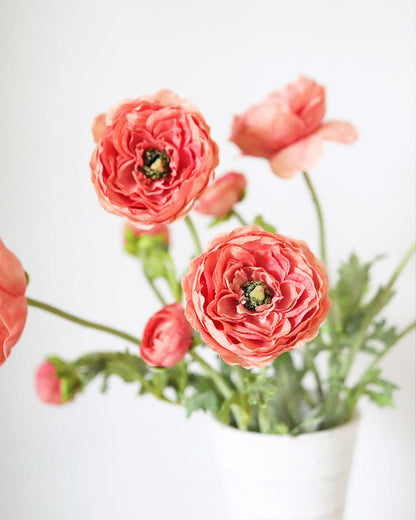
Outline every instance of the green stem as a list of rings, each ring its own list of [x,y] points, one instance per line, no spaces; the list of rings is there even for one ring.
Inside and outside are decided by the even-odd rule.
[[[178,281],[176,274],[175,264],[171,256],[168,255],[166,263],[167,274],[167,278],[166,278],[171,289],[172,293],[174,297],[177,302],[181,302],[182,298],[182,290],[181,285]]]
[[[68,313],[48,304],[35,300],[36,299],[27,298],[28,305],[35,307],[56,315],[60,317],[86,327],[91,328],[105,332],[119,337],[137,345],[141,343],[140,339],[133,336],[117,329],[103,325],[87,320],[78,317],[74,315]]]
[[[195,362],[196,361],[212,379],[216,385],[218,389],[224,397],[225,399],[229,399],[232,395],[232,391],[218,372],[208,363],[200,356],[196,352],[195,350],[191,350],[190,354]]]
[[[248,224],[245,220],[241,215],[241,214],[237,212],[237,211],[233,209],[231,212],[232,215],[244,226],[248,226]]]
[[[312,183],[310,178],[307,172],[303,172],[303,176],[305,180],[313,200],[316,209],[318,220],[319,225],[320,243],[320,255],[323,262],[327,265],[326,247],[325,232],[323,216],[321,206],[315,190]]]
[[[321,379],[317,368],[313,358],[311,354],[310,353],[311,359],[311,369],[314,375],[316,382],[319,396],[320,400],[322,400],[324,396]],[[306,349],[309,354],[310,352],[309,347],[310,346],[306,345]]]
[[[194,361],[198,363],[211,378],[225,399],[230,399],[233,393],[231,388],[227,384],[218,372],[208,363],[201,357],[197,354],[195,350],[189,351]],[[239,429],[246,430],[246,427],[242,418],[241,411],[237,405],[232,405],[231,409]]]
[[[150,286],[160,302],[163,306],[167,305],[167,303],[162,295],[158,289],[154,281],[151,277],[146,274],[145,275],[145,276]]]
[[[190,216],[188,214],[185,218],[185,222],[190,232],[193,242],[194,243],[197,255],[198,256],[202,254],[202,249],[201,245],[196,229]]]

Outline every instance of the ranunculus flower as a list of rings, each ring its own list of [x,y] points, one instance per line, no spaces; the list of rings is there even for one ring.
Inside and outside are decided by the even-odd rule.
[[[243,198],[247,183],[244,175],[240,173],[230,172],[215,180],[203,193],[196,204],[195,209],[200,213],[215,216],[219,218],[228,214],[233,208],[235,204]]]
[[[133,234],[136,239],[140,238],[142,235],[157,236],[161,236],[165,244],[169,244],[170,239],[169,238],[169,228],[164,224],[159,224],[149,227],[142,228],[141,226],[131,222],[126,223],[126,228]]]
[[[166,306],[152,316],[146,325],[140,347],[141,356],[145,362],[151,365],[160,367],[171,368],[179,362],[191,348],[193,331],[187,320],[185,319],[183,307],[179,302]]]
[[[38,397],[41,401],[51,404],[63,404],[64,402],[62,387],[62,381],[56,374],[57,370],[54,364],[50,361],[46,361],[40,365],[35,376],[35,386]]]
[[[10,251],[5,246],[0,238],[0,365],[2,365],[10,354],[12,347],[16,344],[22,333],[26,320],[28,307],[25,293],[27,282],[24,270],[18,258]]]
[[[323,152],[323,140],[336,141],[345,144],[353,143],[357,138],[357,131],[350,123],[339,121],[322,122],[325,115],[325,88],[308,78],[301,75],[296,82],[279,91],[272,93],[261,103],[251,108],[241,115],[234,118],[231,139],[245,154],[269,159],[272,171],[278,176],[284,178],[289,178],[299,171],[304,171],[316,166]]]
[[[213,177],[215,168],[218,163],[218,147],[211,138],[209,128],[198,109],[188,101],[181,99],[172,92],[164,90],[153,96],[146,96],[133,100],[122,102],[107,113],[104,126],[101,115],[97,118],[93,126],[94,136],[99,140],[91,159],[92,180],[102,206],[111,213],[127,217],[131,221],[147,226],[163,223],[170,223],[188,213],[196,200]]]
[[[220,355],[226,363],[250,368],[266,366],[283,353],[302,346],[318,334],[320,324],[324,321],[330,306],[327,274],[324,264],[315,257],[304,242],[267,232],[258,226],[238,227],[230,234],[217,236],[210,244],[207,251],[192,261],[189,270],[184,276],[182,282],[186,300],[185,315],[191,324],[200,334],[205,343]]]

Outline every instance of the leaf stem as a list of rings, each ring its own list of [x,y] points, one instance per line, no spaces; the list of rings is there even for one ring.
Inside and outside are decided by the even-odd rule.
[[[160,302],[163,306],[167,305],[167,304],[164,298],[157,287],[154,281],[151,277],[146,274],[145,275],[146,279],[153,291],[156,296]]]
[[[247,221],[243,218],[241,214],[239,213],[234,209],[232,210],[231,211],[231,215],[232,215],[244,226],[248,226],[248,225]]]
[[[188,214],[185,218],[185,222],[188,228],[192,238],[196,251],[197,256],[198,256],[202,254],[202,249],[198,234],[191,218]]]
[[[76,316],[61,310],[55,307],[50,305],[31,298],[27,298],[28,305],[41,309],[45,311],[56,315],[60,317],[86,327],[91,328],[105,332],[119,337],[137,345],[140,345],[141,341],[140,339],[129,334],[114,328],[99,324]]]

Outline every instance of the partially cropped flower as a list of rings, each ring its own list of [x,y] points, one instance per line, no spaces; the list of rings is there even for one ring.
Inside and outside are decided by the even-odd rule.
[[[215,168],[218,163],[218,147],[211,138],[209,127],[196,107],[189,102],[180,98],[170,91],[164,90],[156,94],[122,102],[107,113],[103,122],[102,114],[97,118],[93,126],[94,137],[99,140],[91,159],[92,180],[100,202],[107,211],[124,217],[143,226],[151,226],[155,224],[170,223],[188,213],[197,199],[213,177]]]
[[[323,119],[325,115],[325,88],[308,78],[301,75],[297,81],[281,90],[271,94],[261,103],[251,108],[241,115],[234,118],[231,139],[245,154],[269,159],[272,171],[278,176],[284,178],[289,178],[299,171],[304,171],[316,166],[323,152],[323,141],[328,140],[348,144],[355,142],[357,135],[356,129],[349,123],[335,120],[324,123]]]
[[[185,318],[183,308],[180,303],[174,303],[163,308],[151,317],[145,328],[140,349],[141,356],[145,362],[153,366],[170,368],[177,364],[182,359],[192,346],[192,338],[193,332],[191,327]]]
[[[27,314],[27,302],[25,294],[27,284],[26,275],[20,262],[16,256],[10,251],[5,246],[0,238],[0,365],[2,365],[10,354],[12,348],[17,342],[21,335],[25,325]]]
[[[220,355],[226,363],[250,368],[266,366],[281,354],[302,346],[318,334],[320,324],[324,321],[330,306],[326,268],[312,253],[304,242],[267,232],[258,226],[239,227],[229,234],[216,237],[210,244],[207,251],[192,261],[189,270],[184,276],[182,282],[186,300],[185,314],[194,329],[198,331],[206,344]]]
[[[243,199],[247,183],[244,175],[240,173],[230,172],[217,179],[205,190],[195,206],[195,210],[202,214],[211,215],[220,218],[228,214],[233,208],[235,204]]]
[[[62,385],[63,381],[57,375],[57,368],[51,361],[46,361],[40,365],[35,376],[35,385],[38,398],[45,403],[54,404],[64,404],[63,390]]]

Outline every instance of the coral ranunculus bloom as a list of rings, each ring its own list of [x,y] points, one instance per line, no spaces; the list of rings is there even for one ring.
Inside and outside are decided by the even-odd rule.
[[[121,103],[107,113],[104,125],[103,115],[97,116],[93,126],[93,134],[97,144],[90,163],[93,183],[102,206],[109,212],[126,217],[132,222],[149,226],[155,224],[170,223],[186,215],[213,177],[215,168],[218,164],[218,147],[211,138],[209,128],[198,109],[188,101],[181,99],[172,92],[164,90],[153,96],[146,96]]]
[[[327,274],[324,264],[315,257],[304,242],[267,232],[258,226],[239,227],[229,234],[216,237],[209,246],[207,251],[192,261],[189,270],[184,276],[182,282],[186,300],[185,315],[191,324],[200,334],[205,343],[220,355],[226,363],[250,368],[266,366],[283,353],[302,346],[318,334],[320,324],[324,321],[330,306]]]
[[[141,357],[147,363],[154,366],[170,368],[177,364],[182,359],[192,346],[192,338],[193,332],[191,327],[185,317],[183,307],[179,302],[166,306],[152,316],[146,325],[143,335],[143,339],[140,348]]]
[[[12,347],[16,344],[22,333],[26,320],[28,307],[25,293],[27,284],[26,275],[20,262],[16,256],[10,251],[5,246],[0,238],[0,365],[2,365],[10,354]]]
[[[233,172],[229,172],[216,180],[205,190],[195,206],[195,210],[200,213],[214,216],[220,218],[228,214],[239,201],[243,198],[247,183],[244,174]]]
[[[231,139],[241,150],[244,154],[268,159],[272,170],[278,177],[289,178],[299,171],[304,171],[316,166],[323,152],[323,141],[328,140],[351,145],[357,138],[357,131],[350,123],[339,121],[323,122],[326,108],[325,103],[325,88],[308,78],[301,75],[297,81],[281,90],[271,94],[261,103],[251,108],[241,115],[234,117]]]

